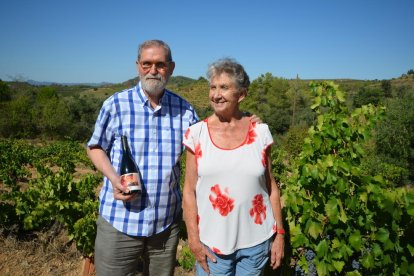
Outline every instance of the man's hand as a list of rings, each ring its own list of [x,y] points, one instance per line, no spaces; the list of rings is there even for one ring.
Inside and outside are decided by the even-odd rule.
[[[270,266],[273,268],[271,269],[276,269],[281,266],[284,255],[284,235],[278,234],[277,234],[272,244],[271,253],[271,259]]]
[[[118,178],[114,181],[113,182],[111,181],[113,189],[114,197],[115,199],[125,201],[131,201],[137,197],[139,193],[133,193],[131,194],[128,188],[122,186],[120,181],[120,177],[116,177]]]
[[[244,112],[244,116],[250,117],[250,120],[255,123],[263,123],[262,119],[258,116],[256,114],[252,114],[248,112]]]

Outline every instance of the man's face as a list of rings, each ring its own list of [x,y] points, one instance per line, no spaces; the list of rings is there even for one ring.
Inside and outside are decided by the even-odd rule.
[[[156,46],[146,48],[142,49],[141,56],[140,60],[136,62],[143,90],[151,96],[160,96],[162,93],[168,82],[169,78],[172,74],[175,66],[174,62],[168,60],[164,48]]]

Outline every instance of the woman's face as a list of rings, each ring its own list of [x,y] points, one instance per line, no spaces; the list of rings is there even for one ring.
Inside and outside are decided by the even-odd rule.
[[[242,90],[239,89],[232,78],[226,73],[222,73],[216,76],[211,79],[210,86],[210,90],[209,95],[210,103],[215,112],[219,114],[228,114],[232,112],[237,112],[239,109],[239,103],[244,99],[245,95]]]

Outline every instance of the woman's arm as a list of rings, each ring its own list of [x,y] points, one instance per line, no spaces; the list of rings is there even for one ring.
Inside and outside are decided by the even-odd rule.
[[[196,259],[203,269],[209,274],[209,270],[206,259],[207,257],[215,263],[215,258],[205,247],[201,242],[199,237],[198,222],[197,215],[198,217],[198,211],[196,199],[196,186],[198,177],[196,159],[194,154],[187,148],[186,155],[186,161],[185,176],[183,192],[183,214],[187,230],[188,236],[188,240],[190,248],[195,256]]]
[[[266,175],[266,179],[269,192],[270,196],[270,201],[276,223],[278,232],[283,232],[283,226],[281,205],[280,196],[280,191],[277,185],[271,169],[271,160],[270,155],[271,149],[269,146],[266,151],[267,160]],[[282,260],[284,256],[284,234],[276,233],[276,235],[272,245],[271,252],[271,268],[275,269],[281,266]]]

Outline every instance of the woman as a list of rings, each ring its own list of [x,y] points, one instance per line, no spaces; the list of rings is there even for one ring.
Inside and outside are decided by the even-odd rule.
[[[250,80],[243,67],[232,59],[221,59],[210,65],[207,74],[210,85],[209,99],[214,112],[211,116],[189,128],[186,133],[183,142],[187,149],[185,182],[183,192],[183,201],[184,217],[188,233],[189,245],[197,261],[197,275],[260,275],[270,256],[270,265],[274,269],[280,266],[283,257],[284,241],[279,189],[271,172],[270,148],[273,140],[267,125],[254,123],[240,111],[239,104],[246,97]]]

